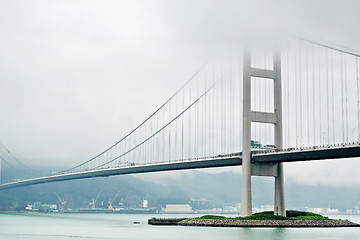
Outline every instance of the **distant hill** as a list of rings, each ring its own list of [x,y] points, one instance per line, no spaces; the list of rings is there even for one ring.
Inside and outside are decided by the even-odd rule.
[[[23,209],[26,205],[35,202],[60,204],[56,194],[62,199],[66,201],[65,208],[74,207],[85,207],[100,194],[95,207],[106,207],[109,199],[113,198],[118,191],[121,191],[113,204],[121,203],[127,206],[140,206],[143,199],[148,199],[150,206],[161,207],[168,203],[177,204],[193,203],[189,200],[202,200],[209,203],[213,207],[219,207],[238,204],[241,198],[241,174],[232,172],[214,173],[207,173],[200,171],[183,171],[177,172],[175,178],[171,172],[165,173],[156,173],[148,174],[145,179],[142,175],[130,175],[69,181],[65,182],[51,183],[30,186],[0,191],[0,210],[10,210]],[[327,207],[330,201],[332,208],[337,208],[343,211],[352,208],[360,199],[360,193],[359,189],[300,185],[286,181],[286,204],[288,209],[304,209],[304,207]],[[253,199],[254,207],[273,204],[273,178],[265,178],[253,177]]]
[[[200,171],[184,171],[177,173],[177,178],[171,177],[170,173],[164,173],[162,178],[158,178],[156,182],[166,186],[174,185],[180,188],[192,198],[204,198],[209,201],[212,201],[219,205],[225,205],[228,203],[239,203],[241,198],[241,173],[232,172],[214,173],[207,173]],[[312,186],[299,184],[289,181],[285,181],[286,207],[289,209],[303,209],[306,207],[328,207],[329,203],[331,208],[337,208],[342,211],[353,208],[360,200],[360,190],[352,186],[336,187],[332,187],[316,185]],[[274,178],[258,177],[252,177],[253,187],[252,186],[253,200],[253,207],[259,207],[262,205],[272,205],[274,196]]]
[[[163,206],[167,203],[183,203],[187,201],[188,197],[186,193],[181,188],[174,186],[165,186],[151,182],[147,182],[132,176],[117,176],[115,177],[101,178],[77,180],[62,182],[41,184],[0,191],[0,210],[8,210],[23,209],[26,205],[34,202],[51,203],[59,204],[60,202],[57,197],[56,193],[62,200],[66,201],[66,208],[77,207],[83,207],[88,206],[91,201],[100,193],[96,206],[97,207],[101,206],[106,207],[109,199],[113,199],[117,192],[120,191],[119,196],[115,199],[114,204],[122,203],[128,206],[141,206],[143,199],[148,199],[151,206]]]

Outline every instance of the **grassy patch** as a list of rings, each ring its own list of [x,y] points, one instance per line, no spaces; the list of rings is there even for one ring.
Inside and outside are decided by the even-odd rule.
[[[229,219],[227,217],[214,215],[207,215],[203,216],[195,219]]]
[[[250,216],[244,217],[240,217],[234,218],[232,219],[247,220],[288,220],[288,218],[283,216],[280,216],[272,214],[264,214],[258,213]]]
[[[286,212],[287,217],[292,218],[290,219],[295,219],[312,220],[329,220],[329,218],[321,215],[310,212],[298,211],[292,210],[290,210]]]
[[[250,216],[244,217],[240,217],[230,218],[222,216],[210,215],[206,215],[195,219],[224,219],[245,220],[329,220],[329,218],[316,214],[309,212],[290,210],[286,212],[286,217],[282,216],[274,215],[274,211],[268,211],[264,212],[256,213]]]

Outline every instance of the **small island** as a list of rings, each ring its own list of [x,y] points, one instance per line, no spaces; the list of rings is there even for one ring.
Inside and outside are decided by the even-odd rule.
[[[334,219],[330,219],[327,217],[309,212],[290,210],[286,212],[286,217],[275,215],[273,211],[260,212],[246,217],[228,217],[212,215],[207,215],[196,218],[174,218],[170,219],[166,218],[152,218],[148,220],[148,224],[153,225],[171,225],[186,226],[219,227],[277,227],[298,228],[321,227],[360,227],[360,224],[354,223],[347,220]]]

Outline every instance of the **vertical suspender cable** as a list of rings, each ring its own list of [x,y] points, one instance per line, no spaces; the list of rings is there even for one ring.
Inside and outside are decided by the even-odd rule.
[[[201,155],[202,151],[202,126],[201,122],[202,114],[202,108],[201,104],[204,102],[201,100],[197,103],[196,107],[197,113],[197,151],[197,157],[198,159]],[[201,82],[202,78],[200,77],[199,77],[197,85],[197,97],[201,95],[201,90],[202,92],[201,86]]]
[[[204,105],[205,101],[204,100],[206,95],[198,102],[199,108],[199,157],[201,157],[203,156],[204,148],[204,128],[205,124],[203,115],[204,113]],[[204,85],[203,83],[205,79],[204,76],[205,76],[205,72],[204,72],[202,77],[199,80],[199,95],[201,95],[203,86]]]
[[[139,162],[139,150],[141,149],[136,149],[136,151],[134,151],[134,162],[135,160],[138,164]],[[137,145],[139,131],[135,132],[134,142],[134,146]],[[160,138],[159,136],[159,140],[160,142]],[[112,155],[111,158],[112,159],[113,159]],[[117,162],[115,161],[114,161],[115,163]],[[160,154],[159,155],[160,157]]]
[[[323,141],[322,138],[322,113],[321,108],[322,110],[321,103],[321,55],[320,53],[321,49],[322,48],[318,47],[318,73],[319,93],[319,130],[320,136],[319,134],[320,140],[320,146]]]
[[[184,114],[182,115],[181,132],[181,159],[183,162],[184,158]],[[183,112],[185,105],[184,107],[185,96],[184,91],[183,89],[182,100],[182,108],[181,108]]]
[[[175,132],[174,141],[174,160],[177,160],[178,156],[177,157],[178,151],[177,152],[178,148],[178,123],[177,119],[176,121],[174,121]],[[178,112],[178,102],[176,97],[175,100],[175,116]]]
[[[264,97],[263,90],[267,91],[266,90],[266,85],[267,81],[261,80],[263,81],[260,81],[259,95],[259,99],[260,111],[266,112],[266,103],[267,99]],[[266,124],[261,124],[263,123],[259,124],[259,131],[261,135],[260,136],[261,141],[260,142],[264,145],[266,142],[266,138],[265,140],[264,135],[266,131]],[[264,57],[263,55],[264,61],[264,65],[263,69],[267,70],[266,69],[266,52],[264,52]],[[263,97],[264,99],[264,100],[262,99]],[[263,109],[264,107],[264,111]]]
[[[264,112],[270,112],[270,108],[268,108],[268,106],[270,102],[267,100],[269,100],[267,95],[268,91],[268,86],[267,86],[268,81],[264,81],[264,99],[265,99],[264,103],[265,109],[264,107]],[[268,128],[268,124],[264,124],[265,126],[264,132],[265,134],[265,140],[264,144],[270,144],[270,142],[268,142],[267,133]],[[264,63],[266,69],[267,64],[266,66],[266,56],[264,57],[265,65]]]
[[[359,70],[360,72],[359,65],[360,59],[357,57],[355,57],[356,63],[356,85],[357,101],[357,109],[358,117],[357,115],[358,121],[358,139],[357,141],[359,144],[360,140],[360,114],[359,97],[359,73],[360,75]]]
[[[193,111],[189,111],[188,118],[189,119],[188,122],[188,137],[189,135],[188,140],[188,157],[191,158],[192,158],[191,148],[192,144],[192,134],[191,136],[192,131],[191,118],[191,112]],[[192,97],[191,94],[192,96],[191,89],[192,89],[190,85],[189,87],[189,98],[190,102],[192,101]]]
[[[326,47],[326,89],[327,95],[326,93],[327,105],[327,143],[329,146],[330,142],[330,131],[329,114],[329,87],[328,70],[328,50]]]
[[[205,146],[206,148],[206,141],[205,143],[206,137],[205,139],[206,122],[205,114],[206,112],[206,95],[205,95],[202,102],[202,112],[201,119],[200,123],[202,127],[202,132],[201,136],[202,140],[202,150],[201,157],[204,157],[205,155],[205,150],[206,152]],[[204,93],[206,90],[206,75],[204,71]]]
[[[147,161],[148,156],[147,151],[147,145],[148,145],[147,143],[144,147],[144,163],[148,162]],[[144,135],[145,133],[144,139],[148,138],[147,137],[147,128],[148,124],[147,122],[144,126]],[[121,155],[123,151],[122,150],[121,145],[120,147],[120,155]]]
[[[195,127],[194,136],[195,142],[194,146],[195,158],[197,159],[199,155],[200,150],[199,135],[199,107],[198,102],[195,107]],[[199,79],[196,84],[196,94],[195,92],[196,99],[199,95]]]
[[[132,147],[135,146],[136,142],[135,144],[136,138],[136,134],[134,131],[133,137],[132,141],[133,140],[131,144],[132,144]],[[136,151],[132,151],[131,154],[132,152],[132,162],[135,162],[136,158]],[[109,155],[111,161],[112,158],[111,155],[111,151],[109,151],[110,157]],[[116,163],[115,160],[114,163]]]
[[[208,138],[208,145],[209,147],[208,156],[212,156],[213,154],[213,145],[212,124],[214,116],[213,113],[213,104],[212,100],[214,99],[214,95],[215,89],[213,89],[213,90],[210,94],[208,100]],[[212,79],[212,72],[210,68],[208,78],[209,84],[210,86]]]
[[[252,91],[251,98],[251,110],[255,110],[256,108],[257,90],[256,92],[257,86],[257,78],[254,78],[250,77],[251,81],[251,93]],[[258,140],[257,138],[256,125],[251,123],[251,131],[252,129],[253,133],[251,133],[251,138],[255,138],[251,140]]]
[[[306,96],[307,102],[306,106],[307,112],[307,145],[310,146],[310,125],[309,108],[310,108],[309,103],[309,66],[308,57],[308,53],[306,50]]]
[[[168,158],[170,159],[168,159],[170,163],[171,157],[171,123],[169,126],[169,131],[168,144],[168,148],[169,146],[168,151],[169,151],[168,153],[169,157]],[[169,122],[171,119],[171,101],[169,104]],[[191,90],[191,84],[190,82],[190,87],[189,87]],[[150,135],[152,134],[151,132]],[[148,154],[150,154],[149,152]],[[150,150],[151,152],[151,149]]]
[[[299,139],[298,132],[298,98],[297,100],[298,96],[297,87],[298,82],[297,75],[297,61],[296,50],[295,52],[295,57],[294,55],[295,63],[295,72],[294,70],[295,78],[295,85],[294,83],[295,91],[295,106],[294,111],[295,109],[295,128],[296,144],[296,148],[298,148],[298,137]]]
[[[271,82],[267,81],[266,90],[268,99],[267,100],[268,104],[267,111],[270,112],[275,112],[275,100],[273,106],[271,106],[271,97],[272,95],[271,93],[272,89],[274,94],[275,90],[275,83],[273,79]],[[272,140],[272,133],[271,135],[272,128],[270,124],[266,124],[267,140],[268,144],[272,144],[273,146],[274,142],[273,142],[275,138],[275,136]],[[283,85],[282,89],[283,91],[282,93],[284,96],[285,92],[285,85]],[[287,111],[283,111],[283,116],[285,116],[284,112],[286,112]],[[286,136],[286,132],[284,130],[283,135],[285,134]],[[285,69],[283,69],[282,70],[285,74]],[[275,99],[275,94],[274,96],[273,99]],[[273,69],[274,70],[275,70],[274,66]],[[271,87],[274,86],[273,88]],[[284,143],[283,146],[284,148]],[[275,60],[274,61],[275,63]],[[284,120],[284,117],[283,118]]]
[[[137,162],[142,164],[141,153],[141,148],[140,146],[137,150],[137,159],[136,157]],[[142,139],[142,128],[139,128],[138,132],[137,130],[137,140],[141,141]],[[118,155],[116,153],[116,147],[114,147],[114,157],[112,157],[112,159],[116,158]]]
[[[331,77],[332,93],[331,92],[332,100],[332,128],[333,140],[333,144],[335,144],[335,120],[334,103],[334,76],[333,59],[333,50],[331,50]]]
[[[132,135],[131,135],[127,138],[126,143],[126,144],[128,148],[128,149],[126,150],[131,149],[131,141]],[[126,153],[127,161],[129,161],[130,163],[131,159],[131,155],[130,151],[127,155]],[[106,151],[105,157],[105,161],[106,161],[110,160],[108,158],[108,151]],[[109,163],[108,166],[111,167],[111,163]]]
[[[223,66],[221,65],[221,79],[220,96],[220,127],[221,133],[220,131],[221,136],[220,141],[220,152],[223,153],[224,141],[224,131],[223,126],[224,128],[223,119],[223,110],[224,112],[223,105],[223,91],[224,85],[223,87],[224,82],[223,75]]]
[[[236,92],[235,89],[236,84],[234,80],[234,79],[236,75],[233,73],[234,69],[233,62],[231,64],[231,68],[230,70],[232,74],[231,75],[231,79],[232,85],[231,89],[232,95],[232,110],[231,108],[232,116],[232,131],[231,129],[232,135],[232,148],[231,152],[234,153],[235,151],[235,128],[236,130],[235,123],[235,112],[236,114],[235,107]]]
[[[206,111],[205,118],[208,120],[206,132],[207,132],[206,137],[207,135],[207,141],[206,139],[207,144],[206,157],[210,156],[211,154],[211,94],[214,92],[212,91],[208,97],[207,100]],[[206,81],[206,85],[208,85],[208,80],[210,83],[211,79],[211,72],[209,71],[210,73],[205,76],[207,76]]]
[[[242,54],[243,54],[241,51],[240,55],[241,54],[239,58],[239,78],[239,120],[240,118],[239,125],[239,130],[240,128],[239,135],[239,146],[241,146],[242,146],[242,140],[243,142],[242,135],[243,132],[242,125],[243,120],[242,115],[242,104],[243,94],[242,89],[243,81],[243,77],[242,70],[243,72],[242,66],[243,68],[242,61],[243,61]],[[360,127],[359,129],[359,135],[360,133]],[[241,147],[241,151],[242,151],[242,147]]]
[[[287,47],[287,81],[287,115],[287,131],[288,147],[290,147],[290,73],[289,56],[289,47]]]
[[[345,141],[344,132],[344,109],[343,104],[344,106],[343,91],[343,54],[342,52],[340,53],[341,65],[340,63],[341,67],[341,78],[340,76],[341,82],[341,101],[342,117],[342,143],[346,142]]]
[[[346,128],[346,143],[349,143],[349,139],[348,122],[349,121],[348,116],[348,100],[347,85],[347,57],[348,56],[344,55],[344,71],[345,91],[345,114],[346,122],[345,120]]]
[[[205,139],[204,137],[205,133],[204,129],[206,128],[206,120],[204,116],[206,103],[206,95],[205,95],[201,102],[202,103],[201,110],[201,116],[200,120],[201,130],[201,152],[200,157],[203,157],[205,152]],[[205,83],[206,75],[204,71],[204,79],[203,77],[204,84],[204,88],[206,84]],[[204,92],[206,91],[206,88],[203,89],[205,89]]]
[[[204,152],[203,157],[207,157],[209,152],[209,148],[208,150],[209,144],[208,139],[209,131],[208,133],[209,120],[207,116],[208,112],[208,107],[209,103],[208,98],[210,96],[204,96],[206,97],[204,100],[204,113],[203,117],[204,125],[204,137],[203,135],[204,143]],[[208,76],[206,71],[205,73],[205,77],[204,81],[205,85],[205,92],[208,84],[207,83]]]
[[[208,97],[208,117],[207,115],[208,121],[208,147],[207,156],[211,156],[212,154],[212,147],[211,149],[212,143],[211,126],[212,125],[211,122],[212,117],[211,116],[212,112],[211,103],[212,103],[211,99],[211,95],[209,96]],[[210,85],[211,79],[211,71],[209,71],[209,72],[208,80]],[[209,94],[214,94],[214,89],[213,91]]]
[[[315,68],[314,51],[314,44],[312,44],[312,74],[313,92],[313,99],[312,97],[313,103],[313,130],[314,146],[316,145],[316,135],[315,130],[316,132],[316,126],[315,121],[316,123],[315,108]]]
[[[229,153],[233,153],[234,151],[233,143],[234,144],[233,126],[234,118],[233,120],[234,112],[233,105],[234,105],[233,87],[232,70],[232,66],[230,62],[229,72],[230,71],[229,77],[230,82],[229,86],[230,96],[230,114],[229,112],[230,117],[230,121],[229,134],[230,138],[229,147]]]
[[[360,140],[360,114],[359,97],[359,74],[360,76],[359,70],[360,72],[359,65],[360,59],[357,57],[355,58],[356,62],[356,73],[357,79],[356,77],[357,87],[357,113],[358,129],[358,137],[357,141],[359,144]]]
[[[162,131],[162,162],[164,162],[166,157],[165,154],[166,142],[164,141],[166,141],[165,137],[166,139],[165,135],[165,131],[166,130]],[[165,123],[165,109],[163,109],[162,125],[166,124]],[[185,91],[183,88],[182,92],[183,90],[183,95]]]
[[[271,98],[272,94],[271,91],[275,92],[275,83],[273,79],[271,82],[267,81],[266,89],[267,95],[267,100],[268,104],[267,109],[268,112],[275,112],[275,94],[273,98],[274,102],[272,107],[271,102]],[[268,144],[274,145],[275,141],[275,136],[272,140],[272,125],[268,124],[266,124],[267,140]],[[283,149],[286,144],[284,144],[288,141],[288,137],[286,136],[286,115],[285,104],[283,104],[284,108],[283,113],[283,120],[284,122],[283,129],[285,128],[283,132],[284,140],[283,147],[282,145]],[[282,54],[282,58],[284,54],[280,49],[274,50],[280,52],[276,52],[278,53],[273,52],[272,57],[272,62],[270,58],[269,65],[274,72],[275,68],[275,54]],[[284,82],[284,85],[282,85],[282,96],[284,96],[284,100],[286,97],[285,92],[285,88],[287,85],[286,78],[284,75],[282,82]],[[287,61],[283,61],[279,64],[284,64],[284,68],[280,67],[282,71],[281,75],[282,74],[286,72],[285,64],[287,64]],[[289,102],[283,101],[287,104]]]
[[[119,145],[116,145],[114,148],[114,156],[117,157],[118,155],[118,149]],[[120,158],[118,162],[117,160],[117,167],[119,167]],[[95,163],[96,167],[97,165],[96,164],[96,160]]]
[[[112,150],[113,150],[112,148],[109,152],[108,150],[109,154],[109,158],[112,159]],[[116,167],[116,162],[114,162],[114,167]],[[93,166],[96,167],[96,166],[97,165]]]
[[[156,143],[155,147],[156,146],[155,156],[153,160],[154,161],[158,159],[159,159],[159,136],[156,136],[155,138],[156,140],[155,145]],[[159,115],[160,114],[156,113],[156,132],[159,128]],[[133,145],[136,146],[136,143]],[[135,151],[137,150],[133,151],[133,152],[137,152]]]
[[[222,117],[223,121],[222,120],[223,126],[223,135],[224,133],[223,142],[223,153],[226,153],[227,149],[227,120],[227,108],[226,99],[227,101],[226,95],[227,97],[226,90],[226,80],[225,78],[223,82],[222,95],[222,103],[223,115]],[[223,71],[222,75],[224,76],[224,72],[226,71],[226,67],[224,66],[223,65],[222,71]]]
[[[223,119],[223,131],[224,135],[223,140],[223,153],[226,153],[226,142],[227,138],[226,119],[227,115],[226,117],[227,110],[226,105],[226,79],[224,79],[223,82],[222,95],[222,99]],[[225,68],[223,65],[222,72],[223,70],[222,76],[224,76]]]
[[[201,147],[202,145],[201,157],[203,157],[205,152],[205,138],[204,138],[206,126],[205,109],[206,111],[206,94],[202,100],[201,113],[201,119],[200,123],[201,127]],[[204,71],[204,75],[203,82],[204,92],[206,91],[206,87],[205,89],[206,83],[205,85],[206,75]]]
[[[127,150],[127,146],[128,138],[126,138],[124,142],[124,152],[128,151]],[[128,157],[128,156],[126,153],[124,156],[124,162],[126,162]]]
[[[207,125],[206,112],[207,100],[207,96],[205,95],[203,99],[203,104],[202,119],[202,123],[203,127],[202,130],[202,143],[203,149],[202,156],[200,157],[204,157],[206,154],[206,133]],[[204,91],[205,93],[207,89],[207,85],[206,80],[207,80],[206,71],[204,71]]]
[[[215,129],[216,127],[216,135],[217,135],[215,144],[216,144],[217,151],[216,154],[220,154],[221,152],[222,140],[222,134],[221,129],[222,131],[221,124],[221,84],[219,84],[216,90],[215,108],[216,114]],[[217,73],[220,77],[221,75],[221,68],[222,67],[218,66]],[[215,75],[217,79],[218,76]]]
[[[261,108],[261,87],[262,83],[261,85],[262,80],[259,78],[257,82],[258,84],[258,88],[256,89],[258,96],[258,98],[257,102],[258,106],[257,108],[259,112]],[[258,139],[257,139],[261,144],[261,131],[260,129],[261,125],[260,123],[256,123],[257,127],[257,129]]]
[[[134,151],[132,151],[132,162],[135,162],[136,158],[136,150]],[[133,146],[137,145],[136,144],[136,132],[134,132],[133,137]],[[111,152],[112,151],[109,151],[110,155],[110,159],[109,160],[113,159],[111,155],[112,155]],[[114,161],[114,164],[116,164],[116,161]]]
[[[257,108],[260,112],[261,106],[261,97],[262,79],[259,78],[258,81],[258,86],[257,90],[258,94],[258,108]],[[259,144],[263,143],[260,141],[262,140],[261,137],[261,125],[263,124],[259,123],[256,123],[257,127],[258,135],[258,141],[261,143]]]
[[[216,142],[215,140],[218,139],[216,128],[216,120],[217,116],[216,109],[216,89],[214,89],[213,93],[212,110],[213,110],[212,113],[213,117],[211,118],[213,119],[212,124],[213,131],[212,138],[212,155],[215,155],[216,153],[215,147],[217,147]],[[213,65],[212,78],[212,83],[214,86],[215,82],[215,69]]]
[[[303,123],[302,110],[302,76],[302,70],[301,66],[302,62],[301,53],[301,43],[300,41],[299,48],[299,99],[300,105],[299,109],[300,113],[300,147],[302,147],[303,137],[302,127]]]

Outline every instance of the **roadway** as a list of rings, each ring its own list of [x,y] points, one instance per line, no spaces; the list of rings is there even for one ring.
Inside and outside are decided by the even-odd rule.
[[[47,176],[37,178],[18,181],[9,183],[1,184],[0,189],[7,189],[24,186],[45,183],[89,178],[140,173],[145,173],[165,171],[184,170],[188,169],[209,168],[220,167],[237,166],[242,165],[241,152],[239,153],[230,154],[198,159],[184,160],[147,164],[113,168],[109,168],[71,173],[67,173]],[[252,161],[255,163],[268,163],[291,162],[336,159],[343,159],[360,157],[360,144],[353,144],[351,145],[344,145],[321,147],[314,147],[303,149],[289,149],[276,151],[272,150],[268,151],[256,151],[252,153]]]

